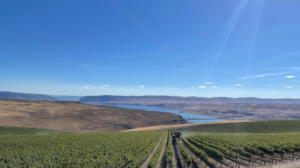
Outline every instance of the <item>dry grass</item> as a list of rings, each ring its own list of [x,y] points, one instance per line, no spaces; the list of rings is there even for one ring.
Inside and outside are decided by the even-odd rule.
[[[123,132],[130,131],[140,131],[157,130],[167,129],[183,127],[188,126],[203,125],[212,124],[229,123],[247,122],[253,122],[255,121],[247,120],[229,120],[227,121],[219,121],[207,123],[188,124],[171,125],[167,125],[157,126],[146,127],[131,129],[123,131]]]

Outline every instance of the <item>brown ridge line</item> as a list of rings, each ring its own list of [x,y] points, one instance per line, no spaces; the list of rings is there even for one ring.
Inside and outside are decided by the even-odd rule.
[[[189,126],[202,125],[213,124],[230,123],[248,122],[253,122],[255,121],[247,120],[230,120],[226,121],[220,121],[205,123],[189,124],[170,125],[153,126],[149,127],[144,127],[132,129],[126,130],[121,132],[136,131],[140,131],[157,130],[166,129],[182,127]]]

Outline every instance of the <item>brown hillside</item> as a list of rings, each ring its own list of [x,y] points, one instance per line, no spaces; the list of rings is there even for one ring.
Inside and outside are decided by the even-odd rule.
[[[75,132],[101,132],[118,131],[142,127],[163,125],[182,124],[189,123],[180,116],[169,113],[127,109],[105,106],[88,105],[76,102],[52,101],[40,101],[22,100],[0,99],[0,126],[34,127],[41,128],[60,129]]]

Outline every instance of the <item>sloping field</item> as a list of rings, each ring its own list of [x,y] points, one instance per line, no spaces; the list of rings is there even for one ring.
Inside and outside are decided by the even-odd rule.
[[[120,108],[105,106],[89,105],[76,102],[52,101],[42,101],[22,100],[0,99],[0,126],[24,127],[37,128],[43,128],[61,130],[76,132],[107,132],[118,131],[142,127],[163,125],[182,124],[189,123],[180,116],[169,113],[156,112],[141,110],[137,110]]]
[[[297,130],[292,127],[299,127],[300,121],[294,121],[241,122],[237,123],[228,121],[227,123],[204,124],[200,125],[191,124],[171,130],[122,132],[102,133],[69,134],[49,135],[32,135],[33,128],[16,128],[0,127],[0,167],[113,167],[111,168],[128,167],[166,168],[173,167],[178,168],[182,167],[199,168],[209,167],[212,168],[228,168],[237,167],[241,168],[258,167],[296,167],[300,158],[300,132],[291,132]],[[229,130],[232,132],[241,130],[232,127],[240,124],[245,125],[251,124],[251,128],[243,130],[252,130],[254,133],[223,133]],[[11,130],[17,132],[24,130],[28,132],[31,136],[25,135],[1,135],[2,128],[6,131]],[[278,124],[281,128],[280,133],[273,130],[279,127],[271,128]],[[174,138],[180,134],[173,131],[180,131],[181,138]],[[261,129],[271,133],[262,133]],[[217,129],[221,133],[215,133]],[[222,126],[223,130],[219,130]]]
[[[187,167],[192,163],[184,155],[190,155],[193,161],[194,167],[237,167],[241,168],[254,167],[260,167],[264,166],[269,167],[295,167],[297,163],[296,161],[300,159],[300,120],[280,120],[278,121],[246,122],[236,123],[223,123],[187,126],[173,129],[173,131],[179,132],[181,142],[177,140],[176,147],[177,148],[183,145],[187,152],[182,151],[178,152],[180,156],[181,164]]]
[[[300,132],[288,133],[209,133],[197,132],[183,131],[181,138],[182,142],[188,147],[185,148],[195,151],[195,148],[201,151],[207,155],[207,160],[201,160],[206,162],[205,164],[209,165],[213,165],[213,167],[241,167],[239,168],[268,166],[275,167],[279,164],[283,165],[286,164],[288,165],[292,162],[300,159],[300,142],[299,140],[300,136]],[[198,160],[196,159],[193,161],[198,162]]]
[[[71,134],[28,136],[14,136],[0,135],[0,167],[58,167],[103,167],[107,168],[132,167],[138,167],[144,163],[152,152],[156,145],[160,142],[161,138],[167,136],[167,131],[148,131],[144,132],[134,132],[122,133],[118,132],[108,133],[95,133],[75,134]]]

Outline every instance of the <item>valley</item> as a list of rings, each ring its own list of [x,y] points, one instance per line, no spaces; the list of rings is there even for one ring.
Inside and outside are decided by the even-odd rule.
[[[108,103],[111,104],[137,105],[158,107],[162,108],[175,110],[188,112],[192,114],[200,115],[205,116],[216,117],[221,119],[238,120],[284,120],[288,119],[289,120],[300,119],[300,99],[270,99],[248,98],[212,98],[190,97],[162,96],[87,96],[80,99],[79,102],[98,104]]]

